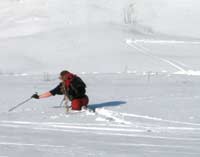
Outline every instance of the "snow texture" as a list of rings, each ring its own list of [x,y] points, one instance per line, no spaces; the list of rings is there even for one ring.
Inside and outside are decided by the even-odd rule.
[[[0,0],[0,91],[1,95],[0,102],[0,157],[34,157],[38,156],[59,157],[89,156],[110,157],[170,157],[200,157],[200,114],[199,110],[200,94],[199,82],[200,70],[199,55],[200,45],[199,21],[200,13],[199,7],[200,1],[194,0],[73,0]],[[41,93],[52,89],[59,83],[58,74],[63,68],[79,74],[88,86],[87,90],[90,100],[89,107],[97,112],[85,111],[66,113],[65,107],[60,105],[62,97],[58,96],[47,99],[30,101],[11,112],[7,112],[12,107],[28,98],[35,92]]]

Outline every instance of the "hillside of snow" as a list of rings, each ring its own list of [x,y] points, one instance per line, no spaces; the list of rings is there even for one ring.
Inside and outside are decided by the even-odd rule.
[[[164,1],[154,0],[114,0],[80,0],[76,1],[66,0],[2,0],[0,4],[0,73],[38,73],[45,72],[56,73],[64,68],[78,72],[122,72],[126,71],[139,72],[154,71],[159,72],[163,71],[187,73],[187,71],[197,71],[200,67],[197,59],[199,55],[198,51],[199,47],[198,39],[200,34],[198,33],[199,23],[198,18],[200,14],[198,7],[199,2],[194,0],[168,0]],[[140,47],[151,51],[143,53]],[[137,40],[142,40],[142,42],[133,42]],[[130,43],[135,43],[138,45],[130,45]],[[145,41],[150,40],[150,43]]]

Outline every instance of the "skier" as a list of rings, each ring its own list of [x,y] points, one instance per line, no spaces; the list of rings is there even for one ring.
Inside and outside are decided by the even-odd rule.
[[[76,75],[66,70],[65,70],[61,72],[60,75],[59,79],[61,80],[60,84],[56,87],[48,92],[46,92],[40,95],[36,94],[32,95],[32,98],[39,99],[43,98],[47,98],[51,96],[60,95],[64,95],[65,97],[65,101],[67,99],[71,101],[71,109],[74,110],[80,110],[83,108],[87,108],[87,106],[89,102],[88,96],[86,94],[86,89],[85,91],[86,86],[82,79]]]

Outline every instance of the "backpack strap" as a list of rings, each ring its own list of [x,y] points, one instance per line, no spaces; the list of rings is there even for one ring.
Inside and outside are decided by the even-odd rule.
[[[65,77],[66,79],[64,82],[67,89],[69,89],[71,82],[76,75],[72,74],[73,73],[68,73],[68,75],[67,73]]]

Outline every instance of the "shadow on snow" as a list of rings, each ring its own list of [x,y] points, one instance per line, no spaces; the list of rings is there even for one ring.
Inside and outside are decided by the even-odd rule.
[[[105,107],[110,107],[119,106],[127,103],[124,101],[108,101],[110,102],[105,102],[96,104],[92,104],[88,105],[88,108],[93,109]]]
[[[109,107],[113,107],[122,105],[128,103],[124,101],[108,101],[110,102],[106,102],[95,104],[90,104],[89,103],[88,108],[93,110],[97,108]],[[59,106],[53,106],[53,108],[65,108],[67,107],[63,104]]]

